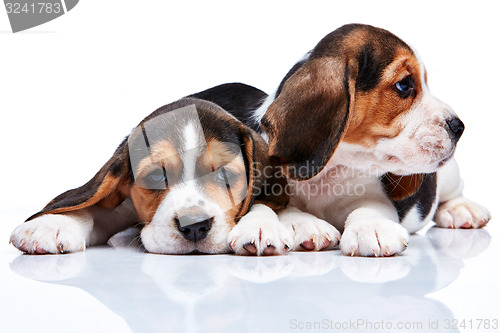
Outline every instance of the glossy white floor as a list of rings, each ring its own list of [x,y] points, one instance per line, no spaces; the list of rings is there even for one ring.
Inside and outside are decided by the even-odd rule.
[[[338,250],[318,253],[295,253],[280,257],[240,257],[228,255],[206,256],[176,256],[147,254],[132,246],[90,248],[86,252],[66,255],[23,255],[7,243],[8,235],[22,214],[1,215],[0,253],[0,332],[285,332],[290,331],[391,332],[494,332],[500,330],[496,320],[500,319],[497,263],[500,245],[492,236],[499,228],[493,224],[482,230],[449,230],[432,228],[422,235],[412,236],[409,248],[403,255],[389,258],[354,258],[341,256]]]

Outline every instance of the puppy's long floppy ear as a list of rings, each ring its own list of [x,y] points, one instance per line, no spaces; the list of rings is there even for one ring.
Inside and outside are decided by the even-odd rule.
[[[267,111],[262,121],[262,125],[269,137],[269,156],[277,157],[282,165],[286,168],[287,176],[295,180],[305,180],[314,176],[322,170],[334,152],[345,130],[350,113],[353,106],[356,80],[358,69],[354,59],[352,64],[342,56],[337,57],[326,57],[310,58],[283,83],[281,91]]]
[[[55,198],[51,201],[39,212],[27,219],[29,221],[42,215],[49,214],[57,214],[70,212],[88,208],[94,205],[108,209],[112,209],[119,205],[129,194],[129,179],[129,162],[127,145],[125,140],[117,149],[112,157],[99,171],[92,179],[82,186],[65,192]]]
[[[237,217],[241,217],[246,214],[254,203],[259,203],[264,204],[275,210],[283,209],[287,206],[289,199],[287,188],[287,181],[285,175],[276,161],[273,162],[268,156],[268,146],[261,136],[254,131],[248,128],[242,127],[240,133],[243,142],[242,149],[247,169],[248,188],[247,193]]]

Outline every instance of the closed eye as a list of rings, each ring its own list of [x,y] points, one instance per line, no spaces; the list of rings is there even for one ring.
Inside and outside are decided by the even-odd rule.
[[[234,182],[238,179],[239,175],[239,174],[234,172],[228,168],[222,167],[216,171],[216,181],[219,185],[224,186],[230,185],[235,183]]]
[[[144,177],[143,181],[146,188],[153,190],[164,190],[168,184],[167,179],[166,172],[163,168],[161,169],[156,169],[152,171]]]
[[[410,75],[409,75],[394,85],[394,89],[398,94],[400,97],[405,99],[411,96],[413,97],[415,92],[415,82],[412,76]]]

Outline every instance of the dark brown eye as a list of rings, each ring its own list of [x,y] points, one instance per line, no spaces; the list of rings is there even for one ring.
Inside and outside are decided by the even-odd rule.
[[[410,75],[398,82],[394,85],[394,89],[398,94],[401,98],[407,98],[414,95],[415,87],[415,83],[413,77]]]

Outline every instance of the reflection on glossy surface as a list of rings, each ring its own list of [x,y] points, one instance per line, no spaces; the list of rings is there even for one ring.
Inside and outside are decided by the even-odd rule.
[[[454,318],[445,304],[425,296],[451,283],[458,275],[463,265],[462,258],[477,255],[488,247],[491,238],[486,230],[446,230],[433,228],[424,236],[412,236],[410,247],[403,256],[388,258],[355,258],[340,256],[339,251],[312,253],[295,253],[280,257],[240,257],[227,255],[205,256],[175,256],[148,254],[130,247],[108,248],[90,248],[84,253],[50,256],[19,256],[11,264],[11,269],[18,274],[32,279],[81,288],[124,319],[133,332],[263,332],[316,331],[304,329],[310,325],[318,331],[332,330],[333,326],[355,322],[362,325],[403,322],[415,325],[398,332],[423,332],[430,320]],[[362,326],[345,326],[343,332],[371,331]],[[442,332],[454,332],[443,328]]]

